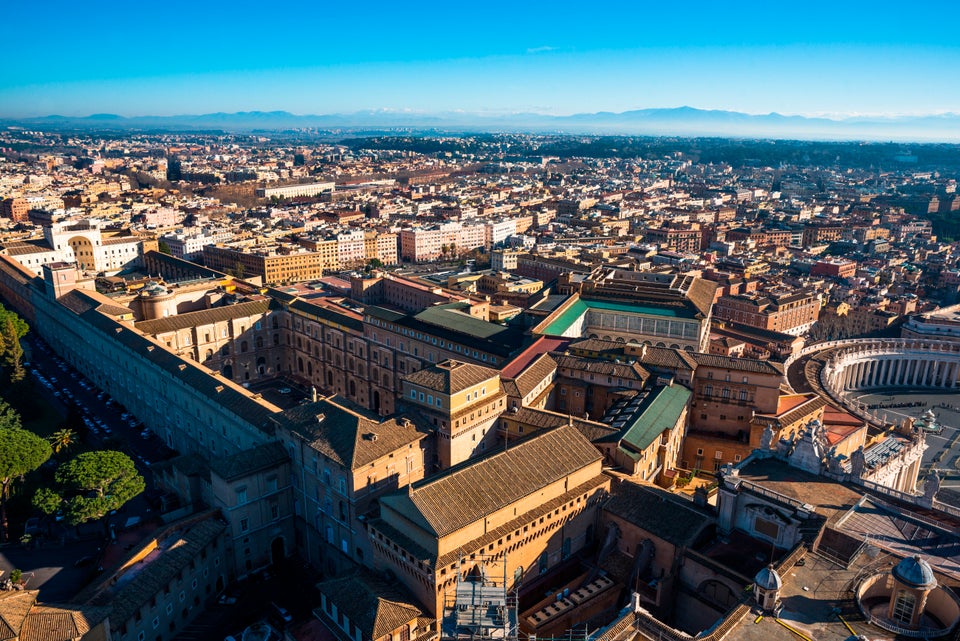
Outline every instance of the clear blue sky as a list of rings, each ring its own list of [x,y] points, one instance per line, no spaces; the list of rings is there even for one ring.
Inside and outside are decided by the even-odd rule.
[[[0,66],[0,116],[117,114],[161,115],[281,109],[300,114],[342,113],[368,109],[491,112],[531,111],[558,114],[678,106],[811,115],[934,113],[960,112],[960,2],[897,3],[832,1],[828,2],[556,2],[324,2],[175,1],[147,3],[10,0],[5,4],[3,50]]]

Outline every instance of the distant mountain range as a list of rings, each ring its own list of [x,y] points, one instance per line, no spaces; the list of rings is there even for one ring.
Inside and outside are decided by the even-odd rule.
[[[619,113],[603,112],[558,116],[529,113],[493,115],[464,112],[427,113],[385,110],[323,115],[296,115],[285,111],[218,113],[196,115],[127,117],[111,114],[96,114],[85,117],[48,116],[14,120],[0,120],[4,124],[43,129],[141,130],[188,131],[221,130],[240,132],[250,131],[317,130],[350,132],[381,131],[509,132],[673,136],[722,136],[760,138],[825,140],[889,140],[931,142],[960,142],[960,113],[926,116],[821,118],[775,114],[753,115],[740,112],[679,107],[628,111]]]

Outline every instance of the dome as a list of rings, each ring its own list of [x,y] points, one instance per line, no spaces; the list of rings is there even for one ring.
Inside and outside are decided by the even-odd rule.
[[[903,559],[892,571],[894,578],[899,582],[909,587],[929,589],[935,587],[937,583],[930,565],[918,555]]]
[[[782,582],[781,578],[772,565],[769,565],[765,568],[761,569],[755,577],[754,582],[758,589],[773,590],[779,590],[782,586]]]

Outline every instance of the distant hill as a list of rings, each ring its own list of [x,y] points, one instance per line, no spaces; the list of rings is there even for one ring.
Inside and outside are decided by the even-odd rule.
[[[274,131],[304,129],[361,131],[366,130],[425,130],[459,132],[509,132],[676,136],[731,136],[735,137],[821,140],[888,140],[930,142],[960,142],[960,113],[911,117],[856,117],[837,119],[788,116],[776,113],[757,115],[731,111],[698,109],[684,106],[676,108],[643,109],[618,113],[603,112],[556,116],[528,113],[493,115],[459,112],[426,113],[384,110],[322,115],[296,115],[285,111],[218,113],[195,115],[127,117],[113,114],[96,114],[85,117],[48,116],[4,122],[26,127],[60,129],[156,130],[181,131],[223,130],[232,131]]]

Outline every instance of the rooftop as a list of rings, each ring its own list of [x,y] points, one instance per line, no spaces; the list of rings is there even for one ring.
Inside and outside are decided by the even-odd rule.
[[[406,492],[383,497],[380,503],[398,512],[417,526],[439,537],[452,533],[601,459],[599,451],[573,427],[566,426],[538,434],[513,446],[506,450],[449,470],[443,474],[412,484]]]

